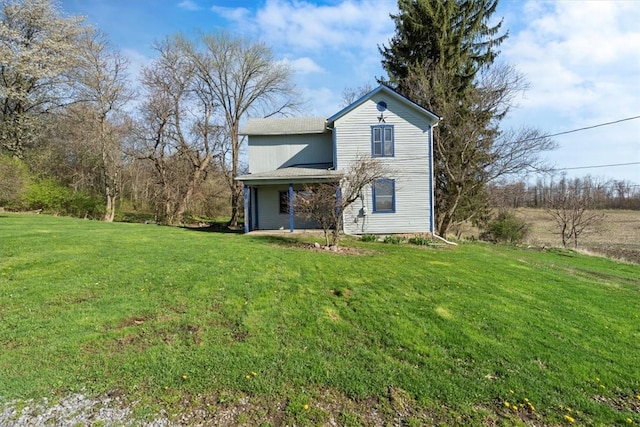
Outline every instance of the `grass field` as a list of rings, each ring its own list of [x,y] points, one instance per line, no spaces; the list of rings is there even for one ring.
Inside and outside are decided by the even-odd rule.
[[[640,211],[624,210],[601,210],[600,213],[604,214],[604,220],[597,226],[588,228],[579,239],[579,248],[615,258],[626,260],[640,264]],[[521,208],[514,210],[516,215],[530,225],[530,233],[526,240],[527,243],[539,246],[556,247],[561,246],[561,239],[558,233],[558,228],[550,215],[544,209]],[[468,226],[462,229],[462,236],[466,238],[473,236],[478,237],[478,229]]]
[[[59,399],[74,393],[123,396],[141,420],[163,414],[171,420],[217,425],[639,425],[640,417],[640,266],[561,250],[522,249],[478,243],[436,248],[344,240],[350,255],[306,250],[292,238],[217,233],[140,224],[106,223],[33,215],[1,214],[0,227],[0,402],[54,395]]]

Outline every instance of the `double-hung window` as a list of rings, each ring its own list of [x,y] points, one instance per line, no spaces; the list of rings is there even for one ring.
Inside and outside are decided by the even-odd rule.
[[[394,129],[393,125],[377,125],[372,127],[372,157],[394,157]]]
[[[395,213],[395,181],[391,179],[379,179],[374,182],[373,187],[373,213]]]

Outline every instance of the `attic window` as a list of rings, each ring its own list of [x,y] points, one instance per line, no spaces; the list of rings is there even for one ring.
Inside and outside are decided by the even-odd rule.
[[[377,125],[372,127],[372,157],[394,157],[394,129],[393,125]]]

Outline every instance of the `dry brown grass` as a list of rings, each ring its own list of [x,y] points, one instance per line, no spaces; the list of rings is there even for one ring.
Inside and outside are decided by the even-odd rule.
[[[587,230],[580,237],[578,241],[579,249],[585,249],[594,253],[608,256],[614,258],[640,263],[640,211],[624,210],[603,210],[605,217],[603,222],[598,226]],[[544,209],[524,208],[515,209],[515,214],[531,225],[530,233],[525,243],[538,246],[557,247],[561,246],[561,240],[556,223]],[[460,237],[465,238],[478,237],[478,229],[470,226],[464,226],[461,230]]]

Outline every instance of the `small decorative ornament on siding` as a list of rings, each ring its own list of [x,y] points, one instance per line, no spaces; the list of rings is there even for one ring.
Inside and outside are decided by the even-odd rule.
[[[386,123],[383,113],[387,109],[387,105],[385,101],[379,101],[376,106],[377,110],[381,113],[379,117],[378,118],[378,122],[381,123]]]

